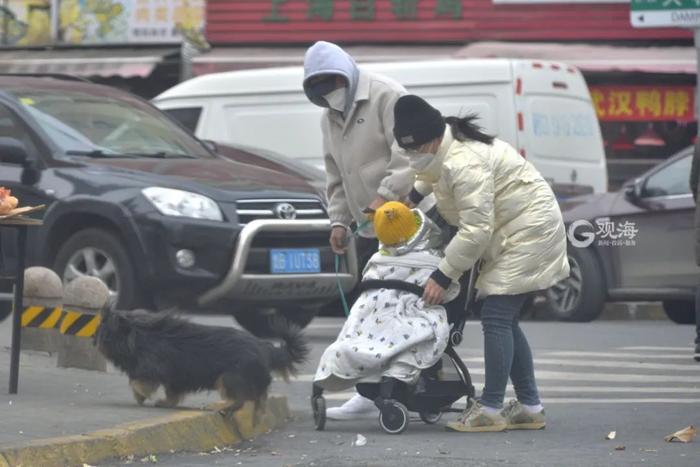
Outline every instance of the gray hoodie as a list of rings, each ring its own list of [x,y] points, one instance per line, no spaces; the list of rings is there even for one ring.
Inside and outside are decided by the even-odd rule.
[[[328,74],[335,74],[343,76],[349,84],[346,100],[344,115],[346,115],[352,106],[356,90],[360,72],[353,58],[341,48],[335,44],[323,41],[318,41],[306,51],[304,63],[304,90],[308,98],[312,99],[308,87],[309,79],[319,75]]]
[[[366,216],[362,211],[378,196],[391,200],[397,200],[407,195],[413,183],[414,173],[409,167],[407,158],[398,149],[392,152],[394,117],[393,110],[396,100],[407,91],[398,83],[387,77],[360,70],[350,55],[334,44],[326,42],[317,42],[306,52],[304,90],[311,101],[307,84],[309,79],[320,74],[337,74],[346,78],[349,85],[344,114],[327,108],[322,117],[323,146],[330,220],[335,225],[349,225],[353,220],[359,225],[365,222]],[[366,237],[374,237],[373,227],[369,226],[359,233]]]

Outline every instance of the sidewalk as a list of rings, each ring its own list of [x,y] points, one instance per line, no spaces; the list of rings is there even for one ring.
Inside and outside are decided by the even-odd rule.
[[[268,404],[268,412],[260,425],[253,427],[250,410],[240,410],[234,420],[223,418],[217,411],[203,410],[206,406],[219,401],[217,392],[189,395],[179,409],[164,409],[137,405],[131,393],[126,376],[111,369],[106,373],[56,367],[57,355],[44,352],[21,352],[18,394],[8,395],[11,333],[10,319],[6,319],[0,326],[0,466],[22,463],[24,467],[31,465],[69,465],[73,463],[94,462],[115,455],[145,455],[173,450],[205,450],[246,439],[282,424],[289,414],[285,398],[271,398]],[[82,451],[88,451],[88,457],[77,458]],[[14,447],[33,447],[18,451]],[[67,449],[66,443],[74,445]]]

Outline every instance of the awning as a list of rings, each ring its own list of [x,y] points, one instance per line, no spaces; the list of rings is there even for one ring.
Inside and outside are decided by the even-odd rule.
[[[464,46],[452,56],[463,58],[487,58],[491,57],[535,59],[566,62],[584,71],[593,71],[602,72],[606,71],[696,74],[696,50],[692,47],[628,47],[597,45],[521,42],[516,43],[506,42],[479,42]]]
[[[132,49],[92,48],[90,49],[18,50],[3,51],[0,55],[0,73],[63,73],[89,77],[108,77],[112,76],[131,77],[148,77],[157,65],[167,56],[178,52],[178,49],[147,48]]]
[[[696,53],[694,47],[626,47],[599,45],[521,42],[505,42],[485,41],[463,46],[416,45],[410,46],[349,46],[344,48],[360,63],[377,62],[406,61],[455,58],[517,58],[559,61],[574,65],[585,71],[605,72],[609,71],[696,74]],[[279,66],[293,66],[302,64],[306,47],[216,47],[209,52],[193,58],[193,68],[196,75],[222,71]]]

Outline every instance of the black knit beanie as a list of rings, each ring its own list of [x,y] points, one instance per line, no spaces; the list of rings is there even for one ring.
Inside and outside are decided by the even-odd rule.
[[[399,98],[396,103],[394,109],[394,136],[399,146],[405,149],[414,149],[443,135],[445,130],[446,124],[439,110],[437,110],[420,97],[413,95],[406,95]]]

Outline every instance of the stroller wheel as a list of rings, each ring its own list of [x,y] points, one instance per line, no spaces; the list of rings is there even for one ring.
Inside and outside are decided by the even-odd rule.
[[[434,424],[440,421],[440,420],[442,416],[442,412],[435,412],[437,413],[429,412],[420,412],[419,414],[420,418],[424,423],[429,424]]]
[[[409,415],[408,410],[405,405],[399,402],[389,402],[380,410],[379,421],[380,425],[385,432],[389,434],[400,434],[407,429],[409,421]]]
[[[324,396],[312,396],[311,401],[312,408],[315,427],[316,431],[320,431],[324,430],[326,422],[326,402]]]

